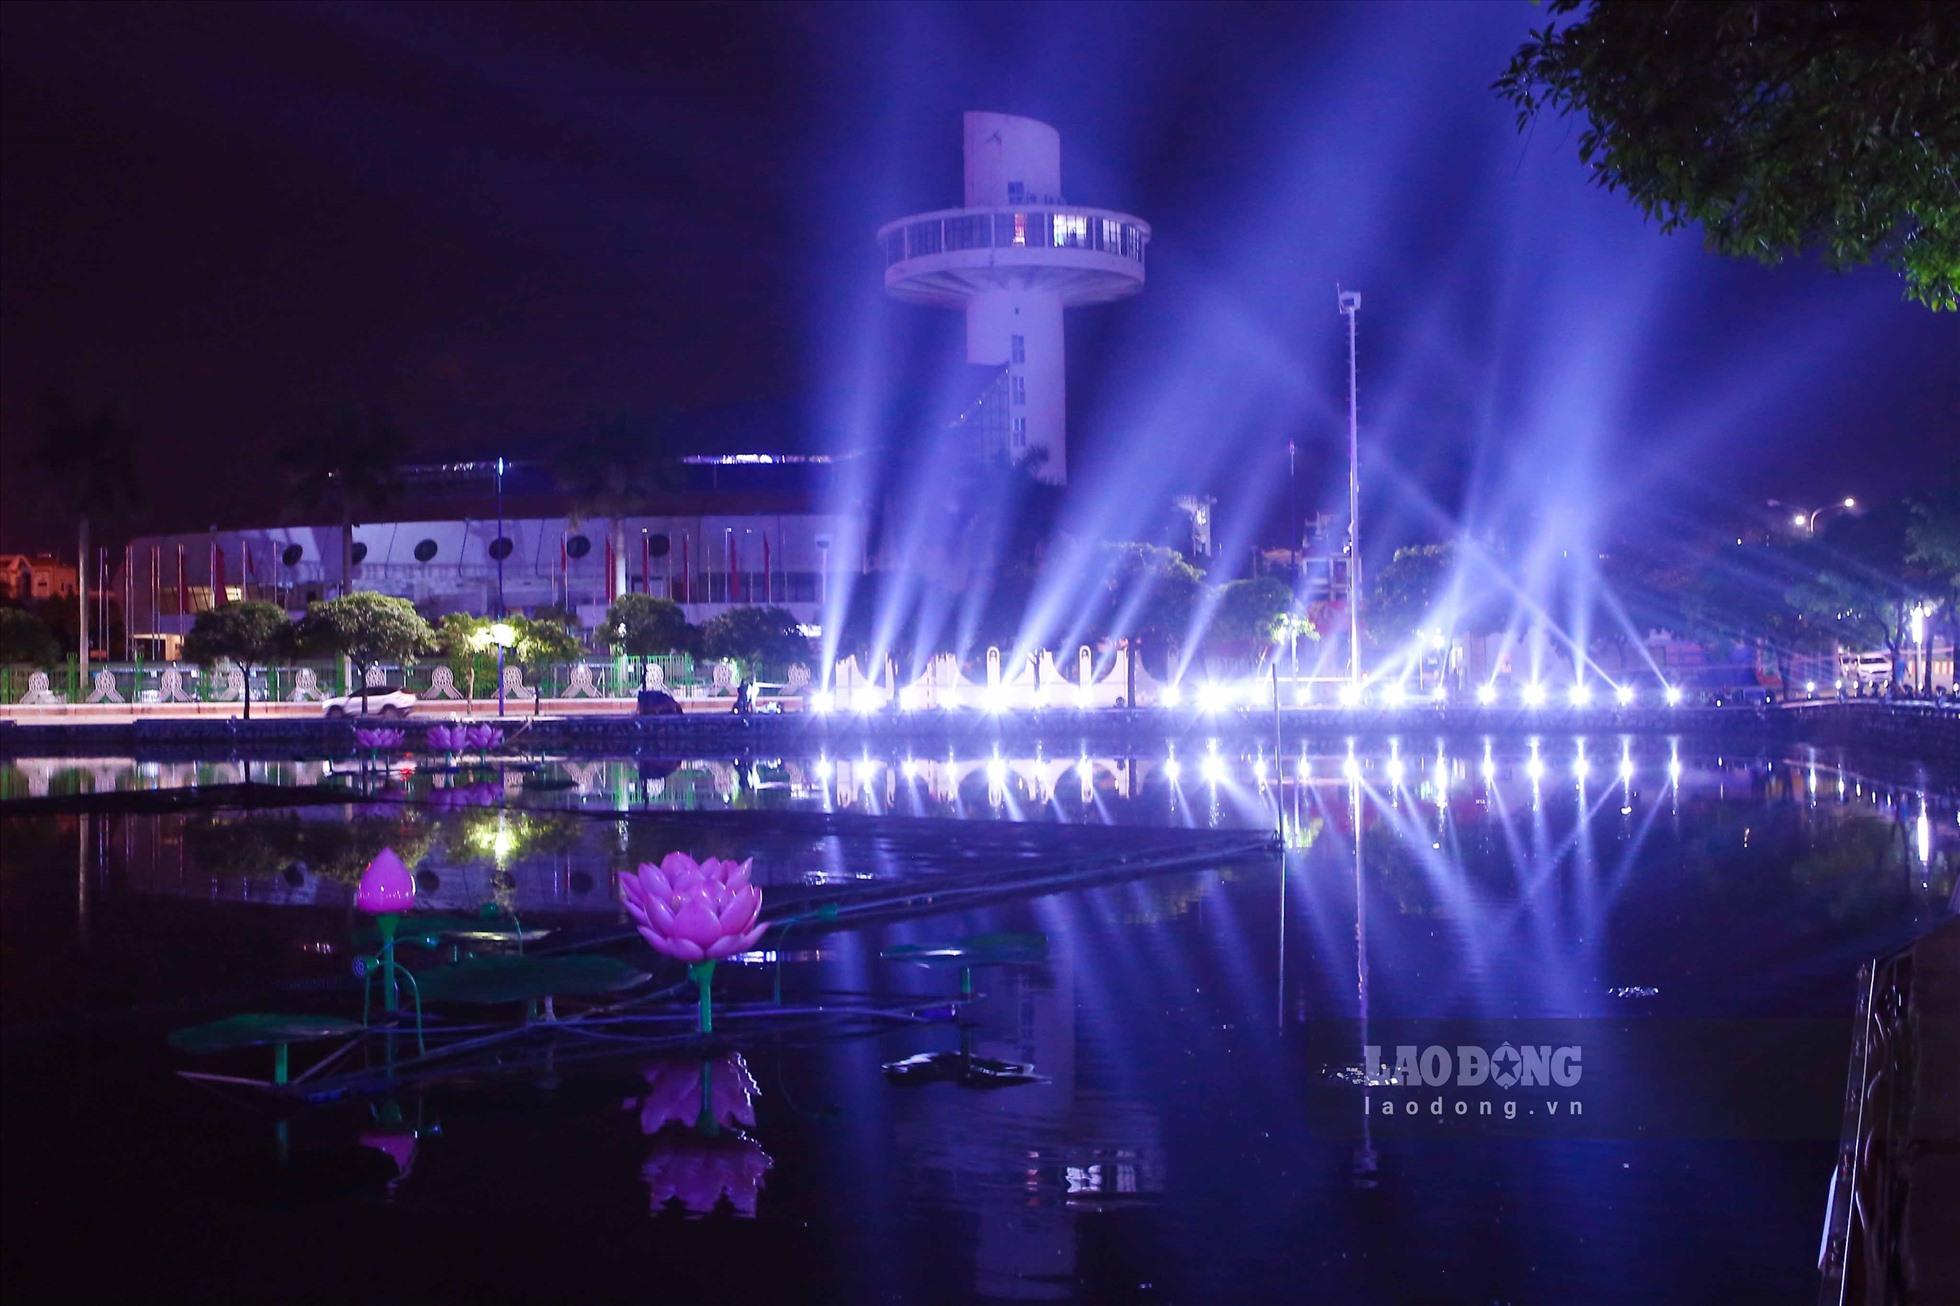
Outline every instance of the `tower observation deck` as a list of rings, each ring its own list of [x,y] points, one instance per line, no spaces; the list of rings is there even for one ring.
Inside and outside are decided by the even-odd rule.
[[[1059,132],[1046,124],[1017,116],[977,111],[964,114],[965,207],[915,214],[879,228],[887,292],[902,301],[965,310],[967,362],[1008,368],[1008,457],[1035,459],[1035,474],[1054,483],[1067,480],[1064,309],[1126,297],[1142,290],[1150,228],[1142,219],[1121,212],[1068,204],[1061,199]]]

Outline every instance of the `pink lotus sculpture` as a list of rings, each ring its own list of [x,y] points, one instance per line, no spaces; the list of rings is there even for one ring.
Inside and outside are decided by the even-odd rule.
[[[473,725],[465,728],[464,732],[470,746],[481,752],[498,746],[503,742],[504,734],[500,728],[487,725]]]
[[[414,883],[411,875],[392,848],[384,848],[372,861],[359,882],[356,904],[360,910],[371,915],[381,916],[409,911],[414,907]]]
[[[430,727],[427,733],[427,745],[432,750],[448,753],[458,752],[470,745],[470,732],[468,727],[458,725],[448,726],[438,725]]]
[[[626,1109],[639,1109],[642,1133],[650,1137],[671,1123],[711,1132],[721,1127],[755,1126],[754,1101],[760,1089],[742,1057],[733,1051],[711,1061],[663,1060],[650,1063],[642,1069],[649,1090],[644,1097],[626,1101]]]
[[[669,1202],[678,1201],[688,1215],[712,1214],[725,1197],[739,1217],[754,1218],[764,1176],[774,1163],[755,1141],[738,1132],[713,1135],[671,1129],[660,1133],[640,1172],[649,1189],[650,1210],[658,1215]]]
[[[376,917],[382,942],[378,962],[383,981],[384,1007],[390,1014],[399,1010],[398,964],[394,959],[394,948],[400,914],[413,909],[415,888],[413,878],[392,848],[384,848],[372,861],[362,876],[357,892],[356,905],[362,911]]]
[[[668,854],[658,866],[648,863],[619,878],[622,902],[640,934],[656,951],[688,963],[689,975],[699,988],[700,1032],[712,1032],[711,983],[716,961],[752,948],[767,926],[759,923],[760,891],[750,883],[751,863],[711,858],[699,862],[679,851]]]
[[[356,743],[361,747],[371,752],[398,747],[405,741],[405,733],[400,729],[378,728],[374,729],[357,729],[354,733]]]

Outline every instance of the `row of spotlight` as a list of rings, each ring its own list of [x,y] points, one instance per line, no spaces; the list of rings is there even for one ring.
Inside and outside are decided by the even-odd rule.
[[[1341,684],[1332,701],[1342,708],[1375,707],[1397,709],[1421,703],[1446,707],[1452,699],[1445,686],[1413,692],[1404,684],[1390,681],[1371,694],[1365,685]],[[1191,696],[1192,705],[1205,714],[1217,714],[1241,708],[1264,708],[1272,706],[1274,689],[1270,682],[1254,680],[1237,686],[1209,681],[1197,685]],[[1086,707],[1087,694],[1071,686],[1051,691],[1049,703],[1015,703],[1007,691],[995,686],[979,692],[977,705],[990,715],[1030,707]],[[1622,708],[1635,706],[1640,696],[1632,684],[1608,684],[1599,695],[1588,683],[1578,682],[1567,688],[1562,700],[1572,708],[1585,709],[1607,701]],[[1515,702],[1526,708],[1542,708],[1552,701],[1551,689],[1544,682],[1531,681],[1518,688]],[[821,716],[843,707],[834,692],[822,689],[809,695],[809,710]],[[858,713],[868,715],[884,709],[886,702],[877,692],[859,692],[853,705]],[[1176,683],[1162,689],[1158,706],[1175,710],[1186,705],[1185,689]],[[1485,683],[1474,690],[1475,703],[1481,707],[1498,706],[1502,697],[1495,683]],[[1312,685],[1300,683],[1293,692],[1294,706],[1311,706],[1316,702]],[[910,687],[899,692],[898,707],[908,713],[920,707],[919,695]],[[1660,698],[1668,707],[1678,706],[1684,697],[1679,686],[1662,684]],[[959,706],[953,691],[942,691],[940,708]]]

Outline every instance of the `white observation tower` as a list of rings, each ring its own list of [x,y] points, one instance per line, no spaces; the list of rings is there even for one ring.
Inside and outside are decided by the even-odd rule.
[[[1061,199],[1060,134],[1045,123],[1006,114],[972,111],[964,115],[965,207],[909,216],[883,226],[877,234],[886,259],[885,286],[894,297],[913,303],[965,309],[968,363],[1007,367],[1009,412],[1005,454],[1015,461],[1032,458],[1037,476],[1061,484],[1067,475],[1064,309],[1133,295],[1143,288],[1149,225],[1131,214],[1067,204]]]

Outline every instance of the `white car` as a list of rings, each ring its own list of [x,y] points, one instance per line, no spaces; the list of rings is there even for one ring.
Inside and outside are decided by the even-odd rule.
[[[325,716],[331,718],[367,716],[391,719],[407,716],[415,707],[418,701],[415,695],[405,689],[382,686],[372,686],[359,689],[347,695],[326,699],[323,706]]]

